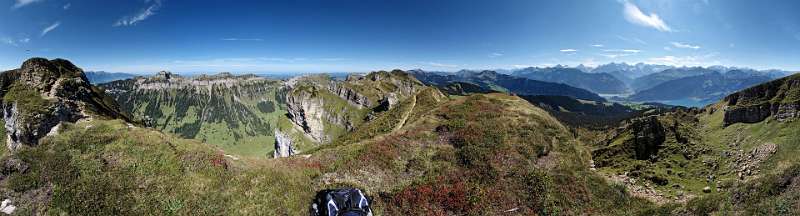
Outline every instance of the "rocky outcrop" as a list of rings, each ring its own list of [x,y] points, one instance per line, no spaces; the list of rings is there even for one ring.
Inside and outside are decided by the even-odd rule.
[[[48,134],[54,134],[53,128],[63,122],[74,122],[81,119],[102,116],[127,120],[127,116],[120,112],[118,105],[89,83],[82,70],[66,60],[61,59],[49,60],[41,58],[33,58],[24,62],[20,69],[3,73],[2,79],[16,79],[16,81],[2,81],[3,87],[2,91],[3,97],[2,107],[6,133],[7,147],[12,151],[17,149],[22,145],[36,145],[40,139]]]
[[[25,113],[30,111],[19,110],[20,105],[16,102],[3,105],[3,118],[5,122],[4,127],[7,135],[6,140],[7,149],[15,150],[24,144],[29,145],[33,145],[37,144],[38,140],[49,134],[53,134],[53,129],[62,121],[74,122],[78,120],[86,117],[74,106],[65,105],[65,103],[57,102],[48,107],[46,107],[38,113]]]
[[[376,106],[373,110],[376,112],[382,112],[387,111],[395,107],[400,101],[397,95],[393,93],[390,93],[384,98],[379,102],[378,106]]]
[[[635,148],[635,155],[636,159],[643,160],[650,159],[651,156],[656,155],[665,140],[665,130],[661,123],[656,116],[644,117],[646,118],[635,119],[630,126],[633,130],[633,144]]]
[[[724,100],[725,103],[724,124],[726,126],[737,123],[755,123],[760,122],[771,116],[780,121],[785,121],[794,119],[800,116],[800,75],[793,75],[746,89],[728,96]]]
[[[352,105],[362,108],[367,108],[373,106],[372,102],[365,96],[357,92],[350,88],[344,87],[344,84],[340,82],[330,82],[328,85],[328,90],[339,97],[345,100]]]
[[[329,116],[323,108],[324,103],[323,99],[319,97],[315,97],[313,93],[314,89],[313,88],[309,91],[299,90],[295,91],[291,90],[286,94],[285,99],[288,115],[291,121],[298,126],[313,140],[318,143],[323,143],[328,141],[329,139],[326,135],[323,121],[325,117]]]
[[[273,158],[288,157],[297,154],[297,151],[294,146],[291,138],[286,134],[275,128],[274,134],[275,140],[275,150],[273,153]]]
[[[616,134],[613,139],[608,140],[607,146],[594,151],[593,156],[595,162],[598,167],[614,166],[617,158],[627,158],[637,160],[649,160],[654,158],[658,153],[658,151],[664,147],[664,143],[667,137],[667,130],[656,115],[633,119],[631,122],[615,131]]]
[[[424,85],[413,77],[401,71],[395,71],[389,72],[381,71],[371,73],[364,76],[356,75],[351,75],[344,81],[331,80],[328,76],[320,75],[299,77],[288,80],[285,84],[285,102],[289,116],[292,122],[303,130],[308,137],[318,143],[325,143],[332,140],[332,134],[327,134],[330,129],[325,127],[338,127],[350,132],[363,121],[370,121],[369,111],[380,112],[390,109],[404,99],[418,92]]]

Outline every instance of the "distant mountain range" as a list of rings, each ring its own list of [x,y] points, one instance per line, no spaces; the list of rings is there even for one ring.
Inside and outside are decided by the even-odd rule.
[[[794,72],[778,70],[765,70],[761,71],[747,68],[721,66],[699,67],[676,67],[672,66],[640,63],[631,65],[626,63],[611,63],[593,67],[581,65],[573,67],[558,65],[551,67],[531,67],[513,70],[505,70],[503,73],[518,77],[547,82],[560,83],[575,87],[584,89],[619,100],[635,102],[659,102],[685,106],[702,106],[720,99],[721,95],[725,95],[759,83],[787,76]],[[671,88],[683,88],[676,91]]]
[[[512,75],[535,80],[558,83],[563,83],[572,86],[589,90],[601,94],[620,94],[629,91],[626,85],[623,81],[608,73],[592,73],[584,72],[585,68],[547,67],[549,68],[542,68],[531,67],[518,70],[513,72]]]
[[[487,89],[502,92],[509,92],[524,95],[555,95],[566,96],[578,99],[597,101],[605,101],[605,99],[597,94],[590,91],[565,84],[540,81],[498,73],[493,71],[468,71],[466,70],[455,73],[437,72],[428,72],[420,70],[412,70],[408,72],[427,85],[440,86],[446,86],[451,83],[458,82],[471,83]]]
[[[92,84],[97,84],[106,83],[118,80],[122,80],[132,78],[137,76],[137,75],[126,73],[109,72],[101,71],[89,71],[84,73],[86,76]]]
[[[711,73],[716,71],[698,67],[691,68],[675,68],[667,69],[663,71],[646,75],[641,77],[635,78],[631,84],[631,88],[636,92],[639,92],[653,87],[665,82],[669,81],[683,78],[693,76],[701,75]]]
[[[742,89],[772,80],[774,78],[765,74],[755,73],[739,70],[734,70],[723,74],[715,71],[704,73],[700,75],[685,77],[664,82],[630,96],[629,99],[635,101],[662,101],[690,99],[701,104],[707,104],[712,103],[721,99],[726,95]]]

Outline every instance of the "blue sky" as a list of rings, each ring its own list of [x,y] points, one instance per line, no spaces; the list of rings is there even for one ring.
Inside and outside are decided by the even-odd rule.
[[[67,58],[86,70],[144,73],[166,70],[178,72],[360,72],[393,68],[439,70],[510,68],[560,64],[575,65],[579,64],[596,65],[611,62],[638,62],[693,66],[700,65],[719,65],[800,70],[800,1],[700,0],[629,0],[563,0],[543,1],[511,0],[480,1],[476,0],[396,1],[392,0],[314,1],[297,0],[285,1],[115,0],[0,0],[0,69],[17,68],[24,59],[34,56]]]

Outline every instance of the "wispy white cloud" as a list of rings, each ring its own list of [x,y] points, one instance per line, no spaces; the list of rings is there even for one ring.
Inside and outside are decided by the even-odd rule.
[[[0,43],[2,43],[8,45],[14,46],[18,46],[17,41],[11,38],[5,37],[1,38],[0,39]]]
[[[149,4],[147,7],[141,10],[137,13],[133,15],[123,17],[112,25],[116,27],[121,26],[131,26],[135,24],[148,18],[153,15],[160,9],[162,4],[160,0],[146,0],[145,2]]]
[[[613,52],[630,53],[638,53],[642,52],[641,50],[633,49],[605,49],[604,52]]]
[[[635,38],[631,38],[620,36],[618,34],[617,38],[623,41],[631,43],[636,43],[645,45],[648,43],[638,38],[634,37]]]
[[[263,41],[263,39],[259,38],[224,38],[219,40],[228,41]]]
[[[603,53],[597,55],[612,59],[622,57],[634,55],[635,55],[639,53],[643,51],[636,49],[605,49],[604,48]]]
[[[15,0],[15,4],[12,7],[12,9],[16,9],[29,5],[33,3],[43,1],[41,0]]]
[[[717,56],[717,53],[710,53],[703,55],[679,56],[674,56],[668,55],[666,56],[649,58],[645,63],[654,64],[658,64],[678,66],[701,66],[718,65],[722,63],[718,60],[713,59]]]
[[[488,54],[488,57],[491,58],[495,58],[503,56],[505,54],[499,53],[492,53]]]
[[[578,51],[579,50],[573,49],[563,49],[559,50],[560,52],[565,53],[574,53]]]
[[[63,7],[62,6],[63,10],[67,10],[71,8],[71,3],[69,3],[65,4]]]
[[[594,44],[590,45],[590,46],[598,48],[601,48],[605,46],[602,44]]]
[[[51,31],[55,29],[60,26],[60,21],[58,21],[48,26],[41,31],[40,37],[42,37],[49,33]]]
[[[0,44],[3,44],[16,47],[25,44],[29,43],[31,39],[27,37],[18,38],[8,37],[0,37]]]
[[[696,50],[701,48],[700,46],[696,45],[692,45],[687,43],[675,42],[671,42],[670,44],[677,48],[692,49]]]
[[[436,62],[423,62],[423,64],[426,64],[435,67],[451,68],[455,68],[459,66],[458,65],[452,64],[448,64]]]
[[[624,10],[624,16],[627,21],[641,26],[650,27],[658,30],[664,32],[669,32],[673,31],[657,14],[651,13],[648,15],[641,11],[637,6],[632,3],[628,1],[623,1]]]

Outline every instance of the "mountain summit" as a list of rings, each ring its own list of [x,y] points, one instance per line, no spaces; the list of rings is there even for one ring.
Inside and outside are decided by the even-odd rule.
[[[129,119],[122,113],[114,100],[106,96],[102,91],[91,85],[81,69],[64,59],[58,59],[50,60],[42,58],[33,58],[24,62],[19,69],[4,72],[0,78],[3,113],[7,138],[7,147],[11,150],[15,150],[21,145],[36,145],[39,139],[50,133],[56,133],[61,122],[75,122],[82,119],[98,117]]]

